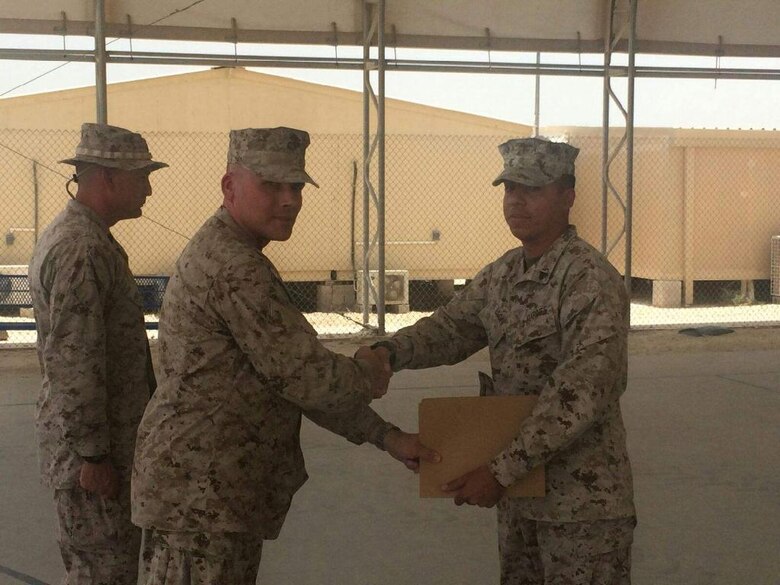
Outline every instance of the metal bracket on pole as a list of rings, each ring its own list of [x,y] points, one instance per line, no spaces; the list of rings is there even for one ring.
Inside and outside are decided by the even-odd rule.
[[[333,21],[331,25],[333,32],[334,57],[337,63],[338,61],[338,46],[339,44],[337,22]]]
[[[488,68],[492,67],[492,58],[491,54],[492,46],[492,40],[490,30],[489,28],[485,28],[486,42],[488,62]]]
[[[67,47],[66,44],[68,25],[66,12],[62,10],[61,15],[62,24],[61,28],[62,32],[63,48],[63,52],[67,51]]]
[[[376,303],[378,333],[383,336],[386,332],[385,323],[385,206],[385,89],[384,84],[385,62],[385,41],[384,37],[385,17],[385,0],[376,2],[363,0],[363,195],[363,324],[368,326],[372,296]],[[370,277],[370,256],[375,249],[377,253],[377,267],[378,275],[376,289],[372,283]],[[376,207],[376,230],[369,242],[370,221],[370,202]],[[376,109],[376,128],[373,141],[370,136],[370,101]],[[371,164],[375,154],[377,183],[375,188],[370,177]],[[373,89],[370,73],[374,69],[377,73],[377,92]],[[376,37],[377,57],[375,63],[371,58],[370,50],[373,44]]]
[[[235,17],[231,17],[232,36],[232,40],[234,47],[234,61],[237,65],[238,61],[237,47],[238,43],[238,30],[237,21]]]
[[[714,82],[714,88],[717,89],[718,75],[716,73],[720,71],[721,65],[721,58],[725,53],[723,46],[723,39],[722,35],[718,35],[718,47],[716,51],[715,66],[716,74]]]
[[[397,65],[398,58],[397,57],[397,48],[398,44],[397,35],[397,31],[394,23],[391,27],[391,31],[393,50],[393,57],[394,65]]]
[[[96,122],[103,124],[107,124],[107,88],[106,65],[107,60],[106,53],[105,30],[105,13],[104,0],[95,0],[95,60],[96,82],[96,101],[97,105]]]
[[[602,227],[601,250],[608,257],[622,238],[624,241],[625,257],[624,278],[627,291],[631,294],[632,262],[633,157],[635,52],[637,0],[609,0],[609,12],[605,39],[603,107],[602,170]],[[610,149],[609,140],[609,109],[612,102],[618,107],[625,120],[625,132],[614,147]],[[608,244],[608,205],[610,195],[620,206],[623,213],[623,223],[618,234]],[[625,191],[622,195],[611,179],[610,174],[614,161],[621,152],[625,152],[626,160],[626,174]],[[612,65],[612,57],[624,35],[627,36],[628,64],[626,68],[617,68]],[[626,105],[624,106],[612,87],[612,77],[626,77],[627,83]],[[627,4],[627,10],[623,11],[624,20],[618,31],[616,21],[619,14],[617,3]]]
[[[133,40],[133,28],[132,19],[130,15],[126,13],[127,29],[127,33],[129,44],[130,59],[133,60],[133,48],[132,44]]]

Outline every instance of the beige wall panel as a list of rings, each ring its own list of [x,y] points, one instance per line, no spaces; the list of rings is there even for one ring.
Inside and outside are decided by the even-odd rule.
[[[633,194],[633,239],[632,270],[635,277],[658,279],[682,279],[682,179],[683,157],[682,148],[671,149],[668,138],[641,135],[635,136]],[[602,204],[601,153],[601,137],[593,131],[567,131],[571,143],[581,149],[577,162],[577,197],[572,213],[572,222],[576,224],[580,235],[597,248],[601,247]],[[610,260],[622,274],[625,267],[625,237],[620,235],[624,227],[624,210],[616,199],[610,195],[607,208],[608,226],[607,246],[620,237],[609,256]],[[610,169],[610,180],[623,199],[625,195],[626,181],[625,154],[619,154]],[[617,140],[613,135],[611,143],[616,144]]]
[[[503,188],[490,185],[503,166],[496,146],[506,138],[501,137],[435,136],[422,141],[413,136],[393,136],[387,144],[397,155],[388,160],[386,239],[388,243],[386,254],[386,268],[409,270],[411,278],[471,278],[487,263],[518,243],[509,231],[503,219],[502,204]],[[435,229],[441,238],[436,242],[433,237]]]
[[[632,270],[635,277],[663,280],[683,280],[683,222],[684,216],[683,205],[684,151],[680,148],[672,148],[669,138],[640,137],[635,142],[634,152],[633,241]]]
[[[362,93],[239,69],[222,68],[207,71],[112,84],[108,88],[108,123],[144,131],[177,131],[220,132],[234,128],[288,125],[320,134],[362,134]],[[82,88],[0,100],[0,126],[6,128],[78,129],[82,122],[95,120],[95,88]],[[391,133],[420,134],[489,134],[528,135],[529,127],[493,119],[395,100],[386,99],[386,132]]]
[[[695,212],[696,231],[695,238],[694,280],[765,279],[769,277],[770,263],[770,237],[780,233],[780,148],[726,148],[696,147]]]
[[[109,113],[111,122],[144,131],[154,157],[172,165],[151,175],[154,192],[144,210],[145,219],[117,224],[114,232],[127,249],[136,274],[169,274],[187,240],[221,203],[220,180],[224,171],[228,128],[285,124],[305,128],[313,135],[306,164],[322,189],[306,187],[302,212],[290,241],[268,245],[267,252],[287,280],[323,280],[335,269],[340,279],[351,278],[353,242],[357,268],[362,269],[362,97],[358,93],[240,70],[225,69],[112,85],[109,89]],[[636,277],[665,280],[683,280],[685,179],[693,186],[692,278],[700,280],[768,278],[769,236],[780,233],[777,186],[780,182],[780,140],[771,132],[722,132],[637,129],[635,147],[633,269]],[[497,145],[510,137],[530,134],[527,127],[388,99],[386,157],[386,268],[407,271],[416,279],[470,278],[483,266],[517,243],[504,223],[501,206],[502,188],[489,185],[502,167]],[[31,158],[38,160],[39,223],[42,229],[66,204],[64,181],[73,168],[55,162],[73,153],[80,124],[94,115],[94,91],[89,88],[0,100],[0,141],[23,156],[0,150],[4,180],[0,185],[4,211],[0,218],[0,233],[34,224],[34,193]],[[582,128],[547,128],[541,133],[554,137],[567,137],[582,150],[577,162],[578,193],[572,217],[582,236],[599,248],[601,239],[601,130]],[[0,264],[27,264],[35,235],[20,232],[11,246],[0,240]],[[619,204],[609,200],[609,240],[619,234],[623,219]],[[613,180],[622,194],[625,182],[625,159],[621,154],[613,168]],[[622,273],[624,264],[622,240],[609,258]],[[685,169],[685,153],[695,153],[695,169]],[[353,191],[355,229],[352,235]]]

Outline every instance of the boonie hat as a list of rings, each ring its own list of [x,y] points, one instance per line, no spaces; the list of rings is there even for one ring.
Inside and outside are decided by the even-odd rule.
[[[310,142],[309,134],[305,131],[284,127],[275,128],[249,128],[230,131],[230,137],[227,163],[240,165],[260,175],[266,180],[281,183],[310,183],[316,187],[320,187],[305,170],[305,151]]]
[[[524,138],[510,140],[502,144],[498,148],[504,160],[504,168],[501,174],[491,183],[496,186],[505,181],[509,181],[532,187],[540,187],[552,183],[562,176],[567,174],[574,175],[574,162],[580,150],[568,144],[559,142],[552,142],[543,138]]]
[[[147,169],[151,171],[170,166],[165,163],[153,160],[146,141],[140,134],[120,127],[94,123],[83,123],[81,129],[81,138],[74,157],[58,161],[65,164],[89,163],[105,167],[128,170]]]

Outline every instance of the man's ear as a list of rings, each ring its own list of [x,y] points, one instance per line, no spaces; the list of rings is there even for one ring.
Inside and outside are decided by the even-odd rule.
[[[568,208],[572,208],[576,198],[576,192],[574,188],[570,188],[565,191],[566,202]]]
[[[228,171],[223,176],[221,182],[221,186],[225,202],[233,203],[235,196],[235,179],[232,173]]]
[[[115,178],[114,174],[110,168],[106,167],[98,166],[96,173],[97,177],[101,184],[108,188],[113,188],[115,185]]]

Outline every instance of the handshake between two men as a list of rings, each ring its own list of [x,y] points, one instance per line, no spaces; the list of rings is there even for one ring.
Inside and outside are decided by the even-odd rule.
[[[506,488],[498,482],[487,465],[483,465],[449,481],[441,487],[442,491],[453,498],[456,505],[468,504],[483,507],[493,507],[504,495]],[[441,462],[441,455],[420,442],[418,433],[406,433],[397,428],[387,432],[382,445],[390,455],[401,462],[410,470],[419,473],[421,461],[434,464]],[[363,346],[358,349],[354,357],[369,365],[372,371],[374,398],[382,398],[386,393],[393,373],[391,351],[387,346],[375,345],[373,347]]]

